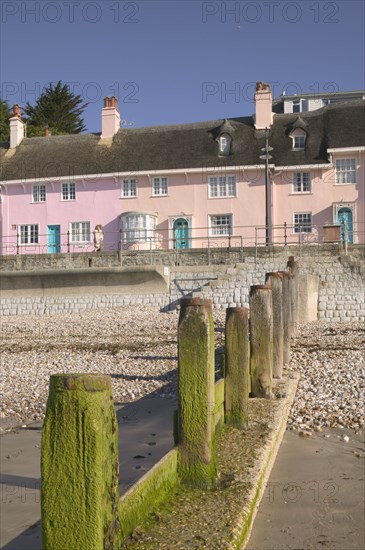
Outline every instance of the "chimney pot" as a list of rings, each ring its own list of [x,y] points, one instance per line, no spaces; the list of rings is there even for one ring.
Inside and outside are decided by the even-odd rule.
[[[102,131],[101,138],[112,138],[118,131],[120,127],[120,115],[118,109],[118,99],[114,96],[109,97],[104,97],[104,107],[102,110]]]
[[[256,82],[255,103],[256,108],[255,119],[255,129],[263,129],[268,128],[272,125],[273,121],[272,102],[272,95],[269,84],[262,82]]]
[[[12,109],[13,111],[13,117],[21,118],[21,110],[19,104],[15,103],[17,104],[14,104]]]
[[[13,111],[12,116],[9,120],[10,128],[10,148],[16,148],[20,144],[23,139],[25,135],[25,125],[21,119],[21,110],[19,104],[14,104],[12,110]]]
[[[118,101],[116,97],[114,96],[110,96],[112,97],[105,97],[104,100],[104,108],[108,108],[113,107],[118,108]]]

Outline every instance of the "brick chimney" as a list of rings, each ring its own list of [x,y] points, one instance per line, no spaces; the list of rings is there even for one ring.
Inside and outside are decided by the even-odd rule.
[[[112,138],[118,131],[120,127],[120,115],[118,109],[118,99],[114,96],[109,97],[104,97],[104,107],[102,110],[102,129],[101,138]]]
[[[16,148],[20,144],[24,137],[25,133],[25,125],[21,119],[21,112],[20,108],[18,104],[14,104],[13,109],[13,116],[9,119],[10,127],[10,148]]]
[[[256,108],[255,117],[255,128],[258,130],[268,128],[272,125],[273,121],[272,102],[272,95],[269,84],[262,82],[256,82],[255,103]]]

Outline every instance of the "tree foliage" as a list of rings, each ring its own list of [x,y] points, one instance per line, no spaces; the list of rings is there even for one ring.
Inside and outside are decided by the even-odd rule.
[[[62,134],[78,134],[86,129],[82,116],[87,104],[83,102],[81,96],[73,94],[70,90],[68,85],[59,81],[54,85],[51,83],[46,87],[33,106],[28,102],[23,112],[27,117],[27,133],[28,137],[44,135],[44,128],[48,126],[50,131],[53,135]]]
[[[11,114],[8,103],[0,98],[0,142],[4,142],[9,141],[10,137],[9,120]]]

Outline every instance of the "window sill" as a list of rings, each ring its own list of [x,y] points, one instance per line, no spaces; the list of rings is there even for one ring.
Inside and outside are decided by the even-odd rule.
[[[165,195],[150,195],[150,198],[162,198],[169,197],[169,195],[167,194]]]
[[[208,196],[209,201],[210,200],[213,199],[211,200],[222,199],[228,199],[237,198],[237,195],[227,195],[223,196],[216,196],[212,197]]]
[[[356,185],[356,182],[353,182],[349,183],[336,183],[332,184],[336,187],[339,186],[347,186]]]
[[[121,200],[133,199],[137,199],[139,197],[135,196],[121,196],[120,199]]]
[[[293,192],[288,194],[290,195],[288,196],[304,195],[313,195],[313,192]]]

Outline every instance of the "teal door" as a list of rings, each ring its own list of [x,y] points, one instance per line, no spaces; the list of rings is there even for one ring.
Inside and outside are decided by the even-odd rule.
[[[353,214],[352,209],[347,207],[343,207],[338,210],[338,223],[341,224],[341,240],[345,240],[345,236],[346,234],[346,239],[348,243],[353,243]]]
[[[189,228],[187,220],[183,218],[175,219],[173,228],[174,232],[174,247],[180,249],[189,248]]]
[[[47,234],[48,236],[47,240],[48,250],[47,248],[48,253],[52,254],[53,253],[60,253],[60,225],[49,225]]]

